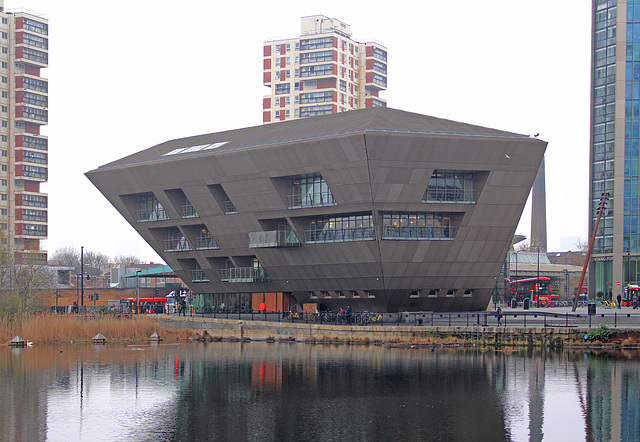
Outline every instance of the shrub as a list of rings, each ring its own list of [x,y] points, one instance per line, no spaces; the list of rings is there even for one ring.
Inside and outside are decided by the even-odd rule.
[[[604,324],[597,328],[593,328],[588,331],[588,340],[592,342],[597,341],[601,341],[605,342],[609,340],[610,335],[612,334],[612,330]]]

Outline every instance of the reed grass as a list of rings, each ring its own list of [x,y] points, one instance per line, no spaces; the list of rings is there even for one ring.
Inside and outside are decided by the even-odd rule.
[[[171,329],[163,327],[153,318],[143,316],[135,318],[128,317],[68,315],[36,314],[19,317],[10,318],[4,317],[0,318],[0,342],[7,343],[17,334],[24,339],[36,343],[84,342],[90,341],[96,334],[101,333],[110,341],[145,341],[156,331],[165,341],[174,341],[185,340],[193,335],[193,331],[182,329]]]

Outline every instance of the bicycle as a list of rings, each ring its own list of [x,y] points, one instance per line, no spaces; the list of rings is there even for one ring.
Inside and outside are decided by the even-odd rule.
[[[604,301],[603,304],[605,308],[615,308],[616,306],[616,302],[612,301]]]

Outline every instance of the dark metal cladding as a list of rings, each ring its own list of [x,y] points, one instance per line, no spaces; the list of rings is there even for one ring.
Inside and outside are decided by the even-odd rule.
[[[542,160],[547,143],[530,137],[386,108],[374,108],[172,140],[90,171],[85,175],[195,293],[290,293],[299,304],[311,302],[336,310],[351,304],[354,311],[453,311],[486,310],[530,190]]]

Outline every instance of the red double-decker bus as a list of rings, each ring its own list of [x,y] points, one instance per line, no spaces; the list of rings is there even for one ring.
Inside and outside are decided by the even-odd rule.
[[[511,297],[516,299],[519,303],[526,298],[539,303],[539,305],[548,305],[553,301],[559,300],[559,295],[552,294],[550,290],[551,280],[549,277],[541,277],[537,278],[531,278],[514,281],[511,282],[510,289]]]
[[[625,287],[624,292],[622,296],[621,306],[631,306],[633,305],[632,301],[635,294],[636,299],[640,299],[640,286],[632,284],[627,287]]]

